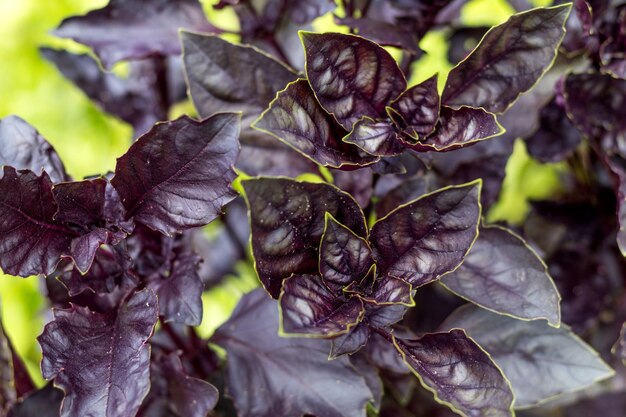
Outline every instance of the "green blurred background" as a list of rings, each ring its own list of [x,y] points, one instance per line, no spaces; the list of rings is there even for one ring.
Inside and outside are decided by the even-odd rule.
[[[38,48],[42,46],[62,47],[75,52],[88,52],[87,48],[68,40],[57,39],[48,33],[64,18],[105,6],[108,0],[58,0],[52,1],[28,0],[0,1],[0,90],[0,118],[13,114],[19,115],[37,128],[54,146],[63,160],[69,173],[75,178],[106,172],[114,169],[116,158],[124,153],[130,143],[132,130],[130,126],[102,112],[77,88],[58,73],[54,66],[39,56]],[[26,279],[0,275],[1,314],[7,332],[19,354],[23,356],[34,379],[41,385],[39,367],[40,353],[36,338],[41,332],[43,323],[49,319],[44,299],[40,295],[41,281],[34,277]],[[528,209],[527,199],[546,197],[559,188],[560,174],[565,168],[560,165],[542,165],[530,159],[522,142],[517,141],[514,154],[507,167],[507,175],[500,201],[492,209],[488,215],[489,221],[504,220],[515,223],[522,221]],[[257,283],[250,265],[240,264],[238,277],[231,277],[221,286],[204,295],[205,311],[201,333],[206,335],[227,318],[240,296]],[[439,71],[442,83],[451,66],[446,59],[446,43],[442,32],[433,32],[423,39],[420,45],[427,53],[414,68],[410,81],[416,83]],[[469,25],[493,25],[503,22],[514,10],[503,0],[471,0],[462,10],[462,19]],[[223,27],[236,27],[236,21],[227,13],[214,14],[210,9],[215,0],[204,0],[203,5],[211,20]],[[334,30],[333,17],[328,15],[313,23],[315,30]],[[550,0],[532,1],[537,6],[548,5]]]

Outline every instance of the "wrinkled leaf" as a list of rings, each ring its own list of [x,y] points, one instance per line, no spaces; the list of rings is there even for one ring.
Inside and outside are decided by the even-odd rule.
[[[68,290],[69,296],[75,296],[86,290],[90,290],[95,293],[111,293],[118,287],[122,287],[126,288],[135,286],[137,283],[137,277],[130,272],[131,260],[126,253],[114,247],[105,245],[99,248],[89,271],[83,275],[76,269],[62,273],[58,278],[65,286]]]
[[[327,211],[338,221],[360,236],[366,236],[366,229],[364,217],[358,205],[351,196],[328,184],[300,182],[284,178],[261,178],[241,181],[246,195],[250,216],[252,249],[259,278],[266,289],[274,298],[278,298],[283,280],[294,274],[318,273],[319,246],[324,230],[324,216]]]
[[[200,3],[196,0],[111,0],[106,7],[92,11],[83,16],[70,17],[62,22],[54,34],[60,37],[69,38],[91,47],[102,62],[106,69],[110,69],[114,63],[123,60],[136,60],[151,56],[178,55],[181,50],[178,38],[178,29],[185,28],[200,31],[213,31],[214,27],[207,22]]]
[[[459,414],[470,417],[489,416],[512,416],[513,393],[510,385],[500,370],[482,349],[459,328],[446,333],[435,333],[427,334],[416,340],[405,340],[393,337],[394,343],[406,363],[419,379],[423,386],[434,393],[436,399],[450,407]]]
[[[185,116],[170,122],[159,124],[137,140],[124,156],[118,159],[115,174],[111,182],[118,192],[127,211],[127,217],[132,217],[152,228],[168,235],[190,228],[205,225],[217,217],[226,203],[234,198],[235,194],[230,186],[236,175],[232,167],[238,154],[239,116],[232,113],[221,113],[199,122]]]
[[[320,256],[319,269],[325,285],[335,293],[340,293],[344,287],[365,277],[373,263],[371,249],[365,240],[340,223],[327,213],[325,217],[325,227],[320,246]]]
[[[41,135],[37,130],[22,119],[16,116],[8,116],[0,120],[0,166],[5,165],[11,166],[18,170],[24,169],[28,169],[40,175],[42,170],[46,171],[52,182],[56,183],[69,180],[69,177],[59,156],[54,149]]]
[[[488,352],[510,381],[515,394],[515,407],[522,408],[531,406],[559,394],[585,388],[595,382],[609,377],[614,373],[592,349],[566,327],[554,328],[541,321],[523,321],[492,313],[474,306],[467,305],[457,309],[441,326],[442,330],[460,326]]]
[[[205,118],[218,112],[229,111],[242,111],[242,123],[245,128],[261,113],[274,98],[277,92],[296,79],[296,73],[269,55],[253,47],[232,44],[215,36],[197,34],[182,31],[183,57],[190,94],[198,113]]]
[[[323,279],[317,275],[294,275],[284,281],[282,291],[279,300],[281,315],[281,334],[330,338],[346,333],[360,322],[364,313],[363,303],[359,297],[351,297],[346,301],[325,287]]]
[[[376,222],[372,228],[370,235],[370,240],[375,260],[382,276],[387,275],[403,279],[410,283],[415,288],[426,284],[457,268],[465,257],[478,234],[478,225],[481,213],[480,200],[481,181],[475,181],[463,185],[448,187],[423,196],[412,202],[401,206]]]
[[[42,335],[38,339],[43,350],[42,373],[45,379],[55,378],[55,385],[65,390],[65,397],[62,404],[61,417],[87,416],[100,417],[134,417],[149,388],[149,358],[150,350],[147,344],[157,320],[157,298],[149,289],[132,295],[117,311],[106,314],[94,313],[85,308],[75,306],[68,310],[55,310],[54,320],[47,324]]]
[[[364,116],[376,119],[386,117],[385,107],[406,89],[406,81],[402,72],[391,55],[378,45],[364,38],[352,35],[333,33],[318,34],[309,32],[300,32],[305,51],[306,61],[305,70],[312,88],[322,107],[332,114],[345,129],[350,131],[354,123]]]
[[[538,8],[514,15],[506,22],[489,30],[480,43],[467,58],[450,71],[442,97],[442,103],[455,108],[465,105],[482,108],[493,113],[502,113],[517,99],[520,94],[530,89],[551,65],[556,56],[557,49],[565,33],[564,24],[572,5],[562,5],[549,8]]]
[[[53,272],[62,255],[69,253],[71,240],[77,235],[52,219],[58,207],[52,196],[52,184],[48,176],[44,171],[39,177],[31,171],[17,171],[11,167],[4,165],[4,175],[0,180],[0,265],[5,273],[25,277],[38,274],[49,274]]]
[[[355,123],[351,132],[343,138],[344,142],[356,145],[367,153],[378,156],[392,156],[400,154],[403,148],[394,127],[388,121],[382,121],[378,122],[368,117],[364,117]]]
[[[377,217],[382,218],[401,205],[405,204],[422,196],[441,188],[440,182],[436,175],[430,174],[419,174],[416,176],[405,180],[384,194],[384,196],[377,203],[375,207]],[[379,180],[378,185],[382,182]]]
[[[289,84],[284,90],[279,92],[274,100],[269,104],[269,108],[253,123],[253,127],[275,137],[304,155],[321,165],[337,168],[346,165],[359,165],[373,162],[375,158],[361,157],[358,153],[358,149],[354,145],[343,143],[340,139],[348,133],[336,123],[333,119],[319,104],[307,81],[302,78]]]
[[[424,138],[434,131],[439,116],[440,106],[440,98],[437,87],[437,74],[431,77],[419,84],[409,88],[390,104],[387,112],[394,122],[402,131],[415,139]]]
[[[466,107],[461,107],[457,110],[444,106],[441,109],[441,113],[439,121],[435,130],[430,136],[416,143],[404,141],[404,145],[412,149],[419,151],[426,151],[430,150],[441,151],[448,151],[460,148],[503,134],[504,130],[497,121],[494,115],[481,109]]]
[[[230,319],[218,329],[212,340],[227,350],[227,386],[236,406],[240,417],[299,417],[306,413],[321,416],[354,417],[366,417],[365,405],[372,400],[372,394],[362,377],[352,366],[347,357],[328,361],[329,342],[307,338],[282,338],[277,335],[279,317],[276,303],[261,290],[256,290],[242,298]]]
[[[478,238],[462,264],[457,270],[443,277],[440,282],[458,295],[480,306],[495,312],[526,320],[545,319],[553,326],[560,326],[560,296],[544,262],[519,236],[504,228],[496,226],[481,226]]]

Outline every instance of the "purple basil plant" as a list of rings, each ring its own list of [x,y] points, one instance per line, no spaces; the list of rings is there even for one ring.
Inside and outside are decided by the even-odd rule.
[[[44,47],[41,53],[103,109],[133,126],[136,138],[113,172],[84,179],[71,179],[54,149],[34,128],[16,115],[0,119],[0,266],[7,275],[41,277],[52,314],[38,340],[43,353],[41,368],[47,386],[36,387],[0,325],[0,414],[15,417],[272,417],[463,416],[467,417],[623,415],[625,401],[626,321],[626,144],[623,112],[626,101],[626,6],[622,1],[584,0],[533,9],[527,1],[510,1],[517,13],[495,28],[464,27],[459,17],[464,0],[262,0],[221,0],[211,7],[231,10],[240,23],[236,34],[208,21],[198,0],[112,0],[105,8],[64,20],[54,34],[88,45],[97,58]],[[564,161],[568,168],[562,192],[550,200],[535,201],[523,225],[488,224],[485,214],[498,199],[515,138],[523,138],[531,155],[543,162]],[[197,333],[203,314],[202,293],[235,271],[238,262],[253,264],[261,287],[243,296],[229,319],[206,340]],[[453,67],[442,86],[438,73],[412,86],[407,80],[423,55],[419,41],[433,29],[446,33]],[[347,33],[313,32],[312,21],[330,12]],[[198,114],[166,122],[169,109],[189,95]],[[106,71],[119,61],[130,63],[126,79]],[[217,232],[208,237],[201,229],[212,221]],[[222,34],[239,35],[241,43],[229,43]]]

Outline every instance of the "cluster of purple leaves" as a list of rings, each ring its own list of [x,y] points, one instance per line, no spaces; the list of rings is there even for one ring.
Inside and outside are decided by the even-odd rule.
[[[137,139],[110,174],[72,182],[53,148],[26,122],[14,116],[0,120],[0,208],[0,267],[13,276],[43,275],[54,316],[40,337],[43,377],[54,382],[37,391],[0,326],[0,409],[12,416],[182,417],[227,416],[513,416],[514,410],[534,407],[557,395],[579,391],[612,375],[626,349],[624,322],[624,260],[615,237],[618,222],[605,211],[623,201],[620,117],[624,13],[611,2],[576,1],[573,14],[568,5],[529,10],[525,1],[511,2],[521,12],[488,31],[473,51],[466,47],[487,30],[459,27],[458,18],[463,1],[345,0],[334,17],[352,33],[310,33],[312,20],[336,9],[331,0],[221,0],[215,9],[232,8],[239,20],[242,46],[217,37],[226,31],[207,21],[197,0],[112,0],[105,8],[65,20],[55,33],[90,46],[105,68],[130,60],[130,75],[125,79],[104,71],[92,57],[44,48],[43,55],[106,111],[133,125]],[[483,215],[498,197],[514,138],[525,137],[530,153],[545,162],[567,158],[572,166],[571,185],[558,200],[534,203],[532,214],[518,231],[485,223]],[[201,293],[248,258],[247,239],[262,288],[243,297],[230,318],[206,341],[194,330],[202,318]],[[418,41],[433,28],[449,33],[451,61],[457,62],[440,93],[436,75],[412,87],[406,81],[421,54]],[[186,87],[202,121],[185,117],[161,124],[172,105],[184,99]],[[598,388],[598,403],[614,406],[620,379]],[[231,188],[236,168],[243,173],[244,202]],[[199,228],[215,220],[219,233],[211,240]],[[302,174],[317,174],[327,181],[307,182],[294,179]],[[541,416],[555,411],[544,407],[518,413]],[[381,45],[401,49],[400,65]],[[617,195],[611,191],[611,174],[617,179]],[[590,146],[581,150],[582,135]]]

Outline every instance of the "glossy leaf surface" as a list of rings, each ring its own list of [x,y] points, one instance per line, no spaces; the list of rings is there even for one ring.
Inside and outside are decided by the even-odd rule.
[[[390,103],[388,113],[397,126],[402,129],[402,131],[416,139],[425,137],[432,133],[435,128],[439,116],[440,104],[440,97],[437,88],[437,75],[435,75],[417,85],[411,87],[401,94],[397,99]]]
[[[136,220],[165,234],[171,234],[209,223],[221,212],[222,206],[234,198],[235,194],[230,185],[236,175],[232,167],[238,154],[239,116],[232,113],[220,113],[199,123],[185,116],[174,121],[156,125],[153,129],[141,137],[117,163],[115,174],[111,182],[118,192],[127,211],[127,217],[133,216]]]
[[[355,123],[351,132],[343,138],[343,141],[357,146],[369,154],[380,156],[393,156],[401,153],[403,149],[397,133],[392,125],[386,121],[377,122],[367,117],[365,117]]]
[[[52,182],[56,183],[69,180],[63,164],[55,150],[41,135],[35,128],[22,119],[16,116],[8,116],[0,120],[0,166],[5,165],[11,166],[18,170],[24,169],[28,169],[40,175],[42,170],[46,171]]]
[[[69,253],[71,240],[77,235],[53,219],[57,207],[52,194],[52,184],[48,175],[44,172],[39,176],[28,170],[17,171],[11,167],[4,165],[4,175],[0,180],[0,250],[0,265],[5,273],[26,277],[31,275],[42,274],[50,274],[54,270],[62,255]]]
[[[372,398],[372,394],[362,377],[352,366],[346,357],[328,361],[329,342],[307,338],[282,338],[277,335],[279,318],[276,302],[272,300],[261,290],[256,290],[242,298],[230,319],[218,329],[212,340],[226,349],[228,357],[227,376],[227,386],[241,417],[268,417],[281,416],[298,417],[304,414],[333,417],[366,417],[365,406]],[[266,395],[257,395],[260,391]]]
[[[566,327],[554,328],[541,321],[522,321],[499,315],[467,304],[455,311],[442,325],[442,329],[461,327],[488,352],[510,381],[515,392],[515,407],[529,407],[561,393],[582,389],[597,381],[611,376],[613,372],[589,346],[576,336]]]
[[[68,310],[56,310],[54,320],[47,325],[39,339],[43,352],[42,372],[45,379],[55,378],[55,384],[66,392],[62,406],[61,417],[72,417],[80,415],[99,417],[134,417],[149,388],[149,348],[147,344],[157,320],[157,299],[149,289],[135,294],[122,305],[117,313],[101,314],[92,312],[85,308],[75,306]]]
[[[91,47],[107,69],[120,60],[134,60],[156,55],[175,55],[181,52],[178,37],[178,29],[184,28],[202,31],[212,31],[213,27],[207,22],[200,4],[197,0],[111,0],[106,7],[92,11],[83,16],[72,17],[63,21],[54,34],[60,37],[69,38]]]
[[[416,340],[405,340],[394,337],[394,344],[410,368],[418,377],[423,385],[435,394],[436,399],[451,407],[455,411],[462,415],[470,417],[489,416],[512,416],[513,393],[509,384],[500,370],[483,350],[461,330],[455,329],[445,333],[435,333],[427,334]]]
[[[477,236],[481,210],[479,201],[480,197],[480,181],[441,189],[400,207],[376,222],[371,231],[370,237],[373,253],[381,275],[388,275],[406,280],[415,288],[426,284],[455,269],[463,260]]]
[[[281,331],[287,335],[307,335],[321,337],[332,337],[347,333],[349,329],[357,325],[363,317],[364,311],[363,303],[359,297],[354,296],[346,300],[337,296],[334,292],[330,291],[325,287],[323,279],[317,275],[295,275],[284,281],[282,290],[279,300],[282,322]]]
[[[320,255],[319,270],[323,278],[324,283],[330,290],[340,294],[342,289],[353,282],[357,282],[366,276],[373,263],[371,249],[365,240],[338,222],[330,215],[325,215],[325,227],[320,246]]]
[[[546,266],[534,251],[518,236],[506,229],[496,226],[482,226],[478,238],[462,264],[457,270],[443,277],[440,282],[460,296],[491,311],[527,320],[546,319],[552,326],[560,325],[560,296]]]
[[[462,107],[457,110],[443,106],[441,110],[440,118],[436,128],[432,134],[426,138],[416,143],[405,141],[405,146],[418,151],[426,151],[430,150],[441,151],[448,151],[460,148],[482,140],[488,139],[502,134],[505,131],[497,121],[494,115],[478,108]]]
[[[556,51],[565,33],[564,24],[572,5],[563,5],[550,8],[538,8],[514,15],[506,22],[491,29],[476,48],[469,56],[450,71],[442,97],[442,103],[448,106],[457,107],[465,105],[483,108],[489,112],[500,113],[504,111],[517,99],[520,94],[530,89],[551,65],[556,55]]]
[[[246,194],[250,217],[252,235],[251,240],[257,271],[262,284],[274,298],[278,298],[283,280],[294,274],[318,273],[319,246],[324,230],[324,220],[326,212],[360,236],[366,236],[365,220],[358,205],[351,196],[328,184],[300,182],[284,178],[261,178],[241,181]]]
[[[270,134],[321,165],[337,168],[346,165],[357,165],[361,163],[373,162],[374,158],[362,158],[358,153],[358,149],[353,145],[344,143],[340,140],[346,133],[319,104],[307,81],[302,78],[289,85],[277,94],[276,99],[271,102],[268,109],[254,122],[253,127]]]
[[[400,95],[406,88],[406,81],[403,74],[390,54],[375,43],[358,36],[334,33],[320,34],[305,32],[301,36],[305,50],[306,62],[305,70],[312,88],[322,107],[332,114],[345,129],[350,131],[354,123],[364,116],[376,119],[386,116],[385,106]]]

